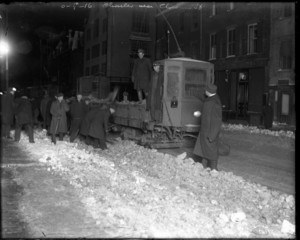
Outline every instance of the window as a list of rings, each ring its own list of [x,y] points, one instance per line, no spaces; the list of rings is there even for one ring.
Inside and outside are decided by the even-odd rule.
[[[292,15],[292,6],[290,4],[286,3],[285,4],[283,13],[283,17],[291,17]]]
[[[216,3],[214,2],[212,3],[211,16],[215,16],[216,14]]]
[[[216,59],[216,34],[211,34],[210,37],[210,54],[209,58],[212,59]]]
[[[230,2],[228,3],[228,7],[227,11],[232,11],[234,8],[234,2]]]
[[[106,63],[102,63],[101,66],[101,73],[104,75],[106,75],[107,65]]]
[[[257,45],[258,41],[257,32],[257,23],[253,24],[248,25],[248,54],[258,53],[257,52]]]
[[[92,48],[92,58],[100,57],[99,56],[100,48],[100,44],[96,44],[98,45],[94,45]]]
[[[90,73],[89,68],[90,67],[86,67],[85,75],[88,76],[89,76]]]
[[[182,12],[181,14],[180,12],[179,19],[179,31],[182,32],[184,31],[184,12]]]
[[[290,40],[285,41],[281,42],[280,49],[280,62],[279,60],[280,69],[291,69],[292,67],[292,41]]]
[[[86,49],[86,60],[90,60],[90,49]]]
[[[91,75],[95,75],[95,74],[99,73],[99,65],[94,65],[93,67],[92,65],[91,71]]]
[[[99,19],[98,17],[95,21],[94,19],[94,38],[97,38],[99,35]]]
[[[87,29],[86,35],[86,39],[88,42],[91,38],[91,30],[89,29]]]
[[[133,32],[144,33],[149,33],[149,21],[150,23],[149,16],[149,11],[143,10],[143,11],[140,9],[138,9],[134,11],[133,16],[133,23],[132,30]]]
[[[191,69],[187,68],[185,72],[185,83],[184,96],[187,97],[194,97],[199,98],[203,100],[205,94],[206,78],[206,71],[198,69]]]
[[[102,32],[105,33],[107,32],[108,28],[108,20],[106,17],[103,21],[103,25]]]
[[[236,42],[235,29],[230,29],[228,30],[227,31],[227,56],[235,56],[235,50]]]
[[[102,55],[106,55],[107,53],[107,41],[103,41],[102,44]]]
[[[199,25],[199,11],[197,10],[193,10],[192,15],[192,30],[198,29]]]

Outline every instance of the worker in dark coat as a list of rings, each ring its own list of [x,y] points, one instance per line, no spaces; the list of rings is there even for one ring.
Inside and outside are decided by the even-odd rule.
[[[80,130],[81,131],[79,131],[82,138],[85,139],[85,143],[88,145],[91,144],[91,140],[88,134],[89,132],[90,125],[99,107],[100,106],[96,106],[96,107],[90,105],[88,109],[88,111],[85,115],[81,123]]]
[[[70,126],[70,142],[74,142],[74,141],[77,136],[79,132],[81,123],[88,110],[88,107],[84,100],[82,99],[82,95],[81,93],[77,93],[76,98],[77,96],[77,99],[71,103],[70,110],[71,123]]]
[[[22,128],[23,126],[27,129],[27,133],[29,137],[29,141],[30,143],[34,143],[33,130],[33,122],[34,124],[33,118],[32,105],[30,101],[27,96],[23,95],[23,96],[15,101],[16,105],[15,110],[16,123],[15,132],[15,141],[19,143]]]
[[[149,91],[149,87],[151,79],[152,68],[150,59],[144,57],[145,53],[143,49],[138,49],[138,57],[134,62],[134,64],[132,74],[132,81],[134,84],[134,89],[137,90],[138,94],[139,103],[142,103],[143,98],[142,93],[143,92],[145,93],[146,99]]]
[[[114,109],[110,108],[109,108],[105,105],[104,105],[100,108],[98,108],[91,122],[88,133],[89,136],[95,139],[95,145],[96,149],[98,147],[102,149],[103,150],[107,149],[106,140],[106,133],[108,129],[108,123],[110,115],[114,113]]]
[[[1,109],[2,111],[2,136],[8,139],[13,139],[10,135],[10,133],[11,127],[14,121],[14,97],[16,90],[15,88],[9,88],[6,94],[2,95],[1,103],[2,103]]]
[[[43,121],[42,127],[45,129],[47,129],[47,124],[46,120],[47,120],[46,116],[47,112],[47,105],[51,98],[49,96],[47,92],[45,92],[42,100],[41,101],[40,106],[40,110]],[[50,114],[50,111],[49,112]]]
[[[153,66],[154,72],[153,70],[151,80],[148,97],[146,105],[147,105],[147,110],[150,110],[151,119],[153,120],[160,121],[161,116],[160,115],[161,111],[156,111],[161,109],[161,105],[162,87],[163,79],[162,79],[160,71],[160,66],[158,63],[154,63]]]
[[[217,170],[218,152],[219,135],[220,133],[222,122],[222,107],[220,99],[216,92],[217,90],[217,85],[209,84],[206,88],[205,92],[207,97],[204,102],[201,113],[201,123],[200,130],[194,149],[193,153],[198,156],[199,156],[208,161],[207,167]]]
[[[273,109],[270,103],[267,104],[269,105],[266,105],[263,112],[264,120],[264,127],[267,129],[271,129],[273,125],[273,120],[274,114]]]
[[[51,107],[53,102],[57,100],[56,96],[54,95],[52,95],[48,101],[46,105],[45,120],[46,128],[48,132],[46,133],[49,135],[51,135],[49,131],[50,130],[50,126],[52,118],[52,115],[50,111]]]
[[[50,111],[52,115],[52,118],[50,126],[49,132],[51,135],[52,141],[55,145],[56,143],[56,134],[59,134],[59,140],[62,141],[65,133],[68,131],[67,120],[66,112],[69,111],[69,106],[65,100],[64,101],[64,97],[62,93],[57,94],[57,100],[52,103]]]

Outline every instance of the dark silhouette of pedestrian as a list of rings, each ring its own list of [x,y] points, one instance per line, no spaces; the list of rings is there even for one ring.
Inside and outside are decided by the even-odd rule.
[[[93,117],[89,127],[88,135],[94,139],[94,144],[96,148],[100,148],[103,150],[107,149],[106,140],[106,133],[108,130],[108,124],[110,115],[114,113],[114,109],[110,108],[107,107],[109,106],[103,105],[102,107],[97,109],[95,113],[94,117]]]
[[[46,117],[47,111],[47,105],[51,98],[49,96],[46,90],[43,97],[43,99],[41,101],[40,106],[40,110],[43,121],[42,125],[43,129],[47,129]],[[49,112],[50,114],[50,111]]]
[[[266,106],[265,105],[264,112],[264,127],[267,129],[271,129],[273,125],[273,120],[274,114],[273,109],[270,103]]]
[[[2,124],[2,136],[8,139],[13,139],[10,135],[10,133],[11,127],[14,122],[14,97],[16,90],[17,89],[13,88],[9,87],[7,93],[3,95],[1,95],[1,101],[2,121],[1,126]]]
[[[50,111],[52,115],[52,118],[50,127],[49,131],[51,135],[52,142],[56,145],[56,134],[60,135],[59,136],[59,140],[62,141],[64,136],[67,132],[68,131],[67,120],[66,112],[69,111],[69,106],[66,101],[65,101],[62,93],[58,93],[57,98],[57,100],[52,103]]]
[[[30,143],[34,143],[33,124],[33,118],[32,105],[30,101],[26,95],[23,95],[23,96],[15,101],[16,106],[15,109],[16,124],[15,131],[15,141],[18,142],[20,141],[21,131],[23,127],[27,129],[27,133],[29,137],[29,141]]]
[[[70,142],[74,142],[74,141],[79,133],[80,127],[81,124],[84,117],[88,111],[88,106],[82,98],[82,94],[81,93],[77,93],[76,97],[78,98],[72,102],[70,106],[70,115],[71,119],[70,130]]]
[[[154,72],[153,70],[151,80],[148,97],[146,104],[146,109],[151,111],[150,112],[151,118],[153,121],[161,121],[161,113],[162,83],[163,83],[162,74],[160,71],[160,66],[158,63],[154,63],[153,66]]]
[[[200,130],[194,149],[193,153],[198,156],[202,157],[202,161],[206,160],[208,163],[207,167],[217,170],[218,159],[219,155],[218,152],[219,136],[221,128],[222,122],[222,107],[220,99],[216,92],[217,92],[217,86],[213,84],[209,84],[206,88],[205,92],[207,97],[204,101],[201,113],[201,123]]]

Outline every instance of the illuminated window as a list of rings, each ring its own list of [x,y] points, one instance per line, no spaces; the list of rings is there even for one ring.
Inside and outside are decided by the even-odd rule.
[[[250,54],[257,53],[257,45],[258,41],[257,30],[257,23],[253,24],[248,25],[248,54]]]

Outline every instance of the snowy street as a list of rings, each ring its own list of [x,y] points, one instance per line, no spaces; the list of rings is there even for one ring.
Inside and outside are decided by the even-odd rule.
[[[124,141],[118,138],[112,140],[108,150],[96,150],[80,142],[70,143],[66,139],[54,146],[43,131],[35,131],[35,144],[29,144],[27,136],[22,135],[20,143],[3,142],[3,152],[2,171],[9,172],[15,184],[21,188],[22,192],[17,194],[18,215],[26,227],[27,235],[31,237],[189,237],[205,238],[210,237],[267,237],[280,238],[295,237],[295,200],[292,194],[295,183],[291,180],[294,176],[294,135],[287,132],[276,133],[279,136],[254,129],[231,129],[228,125],[224,135],[231,147],[231,155],[219,159],[219,172],[204,170],[201,163],[196,163],[184,152],[176,156],[141,147],[130,141]],[[283,185],[289,186],[291,192],[287,193],[274,189],[267,188],[274,179],[274,174],[267,165],[262,166],[268,162],[278,172],[276,181],[281,180]],[[258,166],[254,155],[260,155],[264,164]],[[255,176],[250,175],[254,168],[259,173]],[[255,183],[260,180],[258,175],[266,185]],[[238,168],[244,177],[238,176]],[[3,237],[9,235],[4,230]],[[242,164],[236,163],[239,158]],[[278,158],[283,161],[273,160]],[[2,181],[4,185],[8,182]]]

